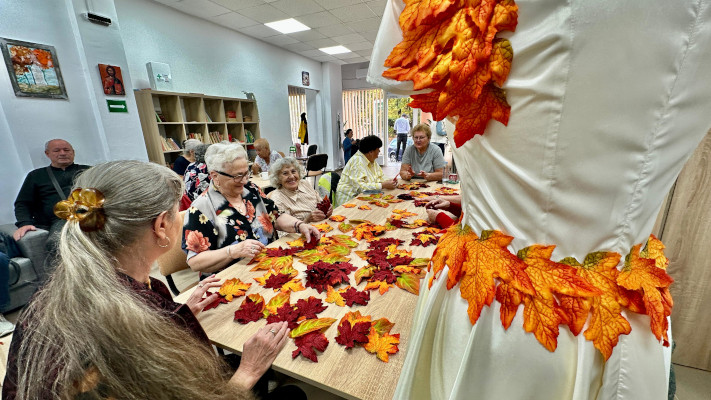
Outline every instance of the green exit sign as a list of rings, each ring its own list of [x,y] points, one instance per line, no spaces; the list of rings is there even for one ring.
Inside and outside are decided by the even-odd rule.
[[[106,100],[108,106],[109,112],[121,112],[126,113],[128,112],[126,102],[125,100]]]

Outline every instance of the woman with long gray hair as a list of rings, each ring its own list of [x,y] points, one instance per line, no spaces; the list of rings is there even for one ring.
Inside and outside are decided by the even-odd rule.
[[[20,317],[11,345],[2,399],[95,399],[108,398],[131,399],[236,399],[251,398],[250,389],[271,364],[287,341],[287,325],[271,324],[260,329],[245,345],[239,369],[232,376],[215,354],[195,315],[207,304],[215,299],[215,295],[202,299],[207,290],[221,285],[216,277],[208,278],[199,285],[185,304],[174,303],[166,286],[149,275],[152,263],[180,240],[182,223],[178,211],[178,200],[183,192],[183,183],[175,173],[159,165],[136,161],[115,161],[93,167],[80,175],[68,200],[58,203],[54,213],[68,221],[62,231],[56,270],[47,285],[39,291]]]

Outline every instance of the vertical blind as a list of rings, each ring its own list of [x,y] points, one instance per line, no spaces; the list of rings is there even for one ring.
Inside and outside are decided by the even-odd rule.
[[[300,114],[307,112],[306,103],[305,89],[291,86],[289,86],[288,91],[290,124],[291,128],[292,143],[297,143],[298,131],[300,123]]]
[[[345,132],[348,128],[353,129],[354,133],[354,138],[358,139],[370,135],[376,135],[385,141],[384,133],[386,130],[384,126],[384,92],[380,89],[361,89],[359,90],[344,90],[342,97],[343,106],[342,131]]]

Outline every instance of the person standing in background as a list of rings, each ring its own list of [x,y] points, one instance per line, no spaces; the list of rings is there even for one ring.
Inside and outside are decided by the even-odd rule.
[[[306,117],[306,113],[301,113],[301,120],[298,133],[298,137],[302,145],[307,143],[309,142],[308,137],[308,129]]]
[[[444,157],[445,151],[445,145],[447,142],[447,132],[445,122],[444,120],[438,121],[430,121],[430,129],[432,133],[430,142],[437,145],[441,150]]]
[[[401,152],[400,154],[401,144],[402,144],[403,153],[407,145],[407,137],[410,130],[410,124],[407,114],[403,114],[394,122],[394,128],[397,135],[396,157],[397,161],[401,161]]]
[[[345,137],[343,142],[344,162],[344,166],[347,164],[352,155],[352,147],[355,142],[353,138],[353,130],[349,128],[345,133]]]

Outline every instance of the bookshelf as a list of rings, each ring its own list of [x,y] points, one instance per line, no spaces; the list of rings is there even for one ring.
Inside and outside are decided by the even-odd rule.
[[[159,91],[146,89],[134,91],[148,156],[150,161],[169,166],[182,154],[182,142],[192,137],[206,143],[215,143],[225,140],[238,141],[253,149],[251,142],[247,143],[247,131],[251,132],[255,140],[260,137],[258,112],[256,101],[244,99]]]

